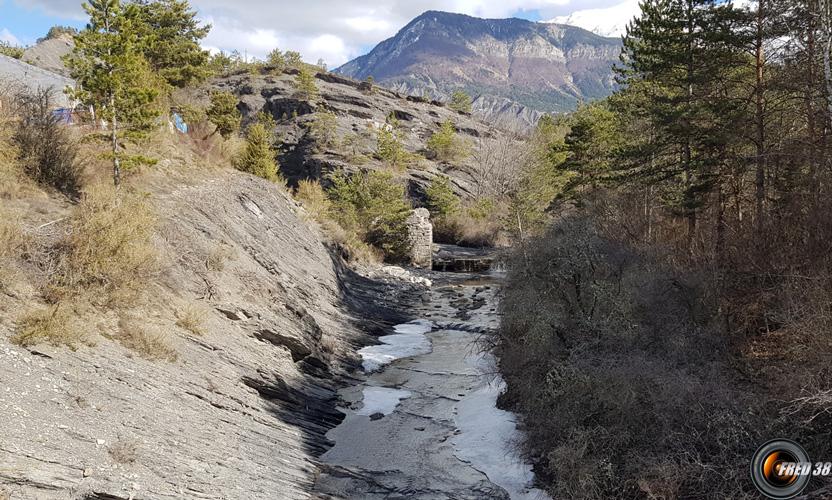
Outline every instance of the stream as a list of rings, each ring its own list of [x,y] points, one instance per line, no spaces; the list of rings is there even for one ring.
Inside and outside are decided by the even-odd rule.
[[[316,485],[317,492],[324,498],[365,499],[481,499],[550,500],[544,492],[533,488],[534,476],[531,466],[517,452],[522,436],[517,428],[515,414],[496,408],[496,400],[504,386],[493,355],[483,351],[478,341],[483,333],[498,328],[498,280],[487,277],[461,282],[457,279],[434,285],[415,312],[419,319],[394,327],[389,335],[379,338],[380,344],[361,349],[365,375],[356,384],[341,390],[345,420],[326,435],[336,444],[321,457],[323,471]]]

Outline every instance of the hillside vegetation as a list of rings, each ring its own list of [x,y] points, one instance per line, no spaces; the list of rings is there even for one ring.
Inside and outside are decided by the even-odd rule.
[[[829,451],[829,363],[832,358],[829,242],[832,232],[828,189],[832,180],[828,134],[832,124],[829,59],[825,53],[832,17],[814,1],[759,0],[746,9],[710,0],[650,0],[628,30],[618,76],[623,88],[605,101],[583,106],[569,120],[565,139],[550,150],[555,170],[565,181],[551,209],[559,215],[548,232],[522,245],[513,259],[504,304],[500,348],[509,388],[502,402],[526,415],[528,446],[556,498],[757,498],[746,468],[755,449],[770,438],[791,438],[802,444],[814,458]]]

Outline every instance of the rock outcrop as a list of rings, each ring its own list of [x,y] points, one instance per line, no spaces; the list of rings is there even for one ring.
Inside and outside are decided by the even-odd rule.
[[[39,305],[34,284],[20,281],[0,293],[0,498],[25,499],[299,499],[308,498],[317,471],[315,457],[329,446],[324,434],[343,418],[335,408],[337,379],[358,364],[354,347],[372,341],[367,332],[405,319],[391,310],[403,285],[385,288],[344,268],[289,196],[265,181],[235,172],[217,172],[189,182],[171,181],[171,172],[159,172],[147,187],[162,219],[157,244],[163,263],[147,294],[124,314],[106,313],[84,315],[87,344],[72,350],[42,344],[28,350],[10,343],[17,317]],[[124,320],[170,345],[176,361],[148,361],[119,343]],[[201,336],[177,326],[176,317],[186,306],[202,310]],[[60,209],[27,212],[26,226],[31,230],[60,217]],[[38,238],[49,238],[66,230],[59,221],[38,230]],[[362,320],[353,314],[360,307]]]
[[[456,193],[464,198],[477,191],[477,182],[483,182],[483,175],[477,172],[476,154],[481,148],[488,150],[488,144],[496,141],[515,140],[519,149],[523,144],[515,136],[475,117],[451,110],[441,104],[402,95],[377,86],[369,90],[359,82],[336,74],[320,72],[315,76],[320,95],[319,100],[311,101],[297,97],[294,83],[296,70],[289,70],[285,73],[256,75],[245,73],[231,76],[215,81],[212,88],[230,91],[238,96],[245,123],[251,121],[260,112],[270,113],[277,122],[276,133],[282,151],[279,158],[281,173],[293,187],[300,179],[320,179],[325,185],[332,173],[342,169],[348,173],[371,170],[391,170],[390,166],[376,157],[377,134],[391,116],[397,118],[402,146],[411,154],[403,169],[392,168],[406,181],[410,198],[423,201],[425,189],[437,175],[448,176]],[[469,145],[473,154],[461,160],[445,161],[430,159],[425,150],[427,141],[446,119],[454,123],[459,137]],[[314,131],[314,124],[324,112],[332,113],[335,125],[331,135],[339,140],[331,140]],[[208,105],[208,92],[203,90],[193,97]]]

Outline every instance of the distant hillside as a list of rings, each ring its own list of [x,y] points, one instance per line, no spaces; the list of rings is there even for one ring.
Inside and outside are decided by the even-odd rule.
[[[540,112],[560,112],[572,110],[582,101],[605,97],[615,89],[612,66],[618,59],[621,47],[621,40],[602,37],[580,28],[557,24],[537,23],[519,19],[482,19],[459,14],[429,11],[416,18],[393,37],[382,42],[369,53],[343,65],[335,71],[360,80],[371,76],[379,83],[399,91],[418,94],[423,92],[435,98],[446,98],[455,88],[464,89],[475,97],[482,95],[488,104],[480,107],[492,111],[505,105],[493,106],[505,98]],[[514,107],[511,112],[527,119],[530,115]]]

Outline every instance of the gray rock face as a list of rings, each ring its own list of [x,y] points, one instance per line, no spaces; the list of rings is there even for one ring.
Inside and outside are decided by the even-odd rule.
[[[438,174],[448,176],[456,193],[464,197],[476,192],[483,177],[479,171],[476,157],[477,151],[512,134],[470,115],[456,112],[442,105],[404,96],[377,86],[372,91],[362,90],[359,82],[335,74],[318,73],[315,79],[321,98],[315,103],[295,97],[294,74],[288,73],[277,75],[260,75],[240,74],[217,80],[213,84],[214,88],[230,91],[239,97],[239,107],[247,123],[262,111],[272,114],[277,123],[276,135],[279,139],[281,153],[279,158],[282,175],[294,186],[301,179],[320,179],[325,185],[333,172],[342,169],[349,172],[392,169],[376,157],[377,133],[391,115],[397,118],[403,146],[411,154],[411,161],[401,170],[392,168],[406,182],[409,196],[417,200],[423,200],[425,189]],[[474,154],[460,161],[444,162],[426,158],[425,149],[427,141],[446,119],[455,124],[460,138],[470,145]],[[331,112],[335,119],[335,135],[340,140],[327,142],[310,130],[321,112]],[[208,104],[208,93],[203,91],[197,98]]]
[[[66,87],[75,87],[75,81],[67,77],[39,67],[0,54],[0,89],[5,90],[11,87],[13,91],[17,89],[33,92],[39,89],[52,89],[53,104],[57,107],[71,107],[73,103],[63,92]]]
[[[579,102],[608,96],[615,88],[612,65],[617,62],[621,47],[621,40],[601,37],[578,27],[556,24],[536,23],[520,19],[483,19],[457,14],[429,11],[413,20],[393,37],[382,42],[369,53],[343,65],[335,71],[360,80],[372,75],[377,82],[401,92],[423,94],[435,99],[444,99],[456,89],[463,89],[473,96],[502,97],[540,112],[562,112],[574,109]]]
[[[273,184],[236,172],[223,172],[184,185],[159,174],[151,195],[163,220],[157,246],[164,263],[145,297],[128,313],[131,323],[164,339],[177,353],[176,362],[148,361],[120,344],[119,318],[110,313],[84,317],[89,344],[75,350],[40,345],[30,351],[9,343],[15,324],[9,320],[38,305],[36,291],[23,288],[0,299],[0,498],[25,499],[308,499],[316,473],[315,457],[330,446],[324,434],[344,417],[335,409],[336,379],[357,364],[353,345],[371,341],[356,325],[355,308],[362,305],[363,326],[388,318],[402,320],[388,309],[397,301],[396,294],[346,270],[326,247],[317,229],[302,220],[294,202]],[[190,304],[202,310],[203,334],[198,336],[175,325],[177,313]],[[66,231],[56,223],[49,230]]]
[[[406,222],[408,230],[408,234],[411,244],[411,264],[417,267],[431,269],[432,265],[432,255],[433,231],[428,210],[424,208],[419,208],[412,211]]]

